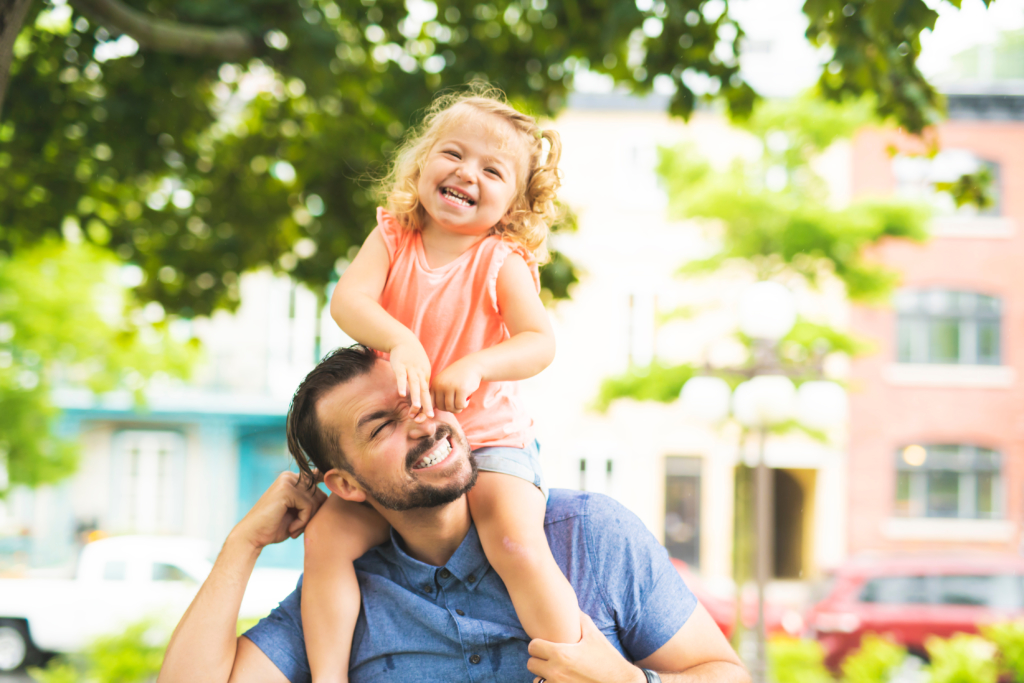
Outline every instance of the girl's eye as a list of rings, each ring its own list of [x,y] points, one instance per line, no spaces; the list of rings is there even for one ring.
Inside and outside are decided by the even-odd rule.
[[[493,168],[487,168],[486,171],[499,178],[501,177],[500,173],[495,169]]]
[[[443,152],[446,154],[456,159],[461,159],[461,157],[457,152],[448,150],[450,151]]]

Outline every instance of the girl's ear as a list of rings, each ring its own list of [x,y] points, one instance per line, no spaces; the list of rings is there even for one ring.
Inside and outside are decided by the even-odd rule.
[[[366,499],[366,493],[352,475],[352,474],[346,471],[338,469],[331,469],[324,476],[324,483],[330,491],[344,500],[348,500],[354,502],[364,502]]]

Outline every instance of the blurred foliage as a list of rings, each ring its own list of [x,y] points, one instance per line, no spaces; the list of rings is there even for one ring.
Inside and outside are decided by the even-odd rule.
[[[894,674],[905,660],[907,653],[906,649],[886,638],[869,632],[863,636],[859,648],[844,659],[841,665],[842,683],[882,683],[892,680]]]
[[[743,34],[726,12],[700,0],[652,3],[643,11],[632,0],[604,3],[506,1],[486,4],[457,0],[436,3],[396,1],[269,0],[259,3],[153,0],[146,9],[162,19],[214,26],[239,27],[262,41],[258,56],[242,65],[152,52],[99,62],[115,43],[113,34],[67,7],[36,3],[17,41],[8,101],[0,119],[0,250],[11,252],[48,236],[79,235],[144,268],[147,276],[137,294],[187,316],[238,305],[238,273],[267,264],[320,292],[334,277],[338,259],[350,258],[374,224],[373,178],[380,176],[386,158],[438,89],[485,79],[504,89],[516,106],[542,116],[560,110],[578,68],[606,74],[642,94],[659,75],[677,83],[672,113],[689,115],[697,99],[682,77],[699,76],[713,83],[737,116],[750,111],[754,92],[740,79],[735,56]],[[554,297],[564,296],[576,275],[567,259],[558,256],[545,270],[545,285]]]
[[[651,365],[643,367],[632,367],[624,375],[606,379],[602,382],[598,396],[594,402],[594,409],[604,412],[615,399],[628,396],[637,400],[653,400],[663,402],[671,402],[678,398],[682,386],[693,376],[700,373],[700,367],[688,364],[665,366],[654,360]]]
[[[817,641],[784,637],[774,637],[767,643],[769,678],[776,683],[832,683],[833,679],[824,664],[824,650]]]
[[[371,179],[379,174],[383,161],[437,90],[485,79],[506,90],[515,105],[542,116],[559,112],[579,70],[602,74],[637,94],[651,91],[656,80],[674,87],[670,113],[688,117],[700,99],[719,98],[736,118],[750,114],[757,96],[738,72],[743,33],[721,0],[579,2],[575,0],[497,0],[485,4],[463,0],[266,0],[255,4],[212,0],[150,0],[144,10],[153,18],[189,25],[239,29],[252,39],[254,58],[233,63],[145,50],[133,55],[127,37],[80,14],[75,0],[67,4],[34,2],[15,44],[6,105],[0,116],[0,249],[9,253],[45,237],[76,233],[142,267],[148,276],[137,290],[142,299],[160,301],[168,311],[192,315],[238,304],[238,273],[267,264],[320,291],[334,278],[336,261],[350,256],[374,224]],[[875,92],[873,109],[915,133],[935,117],[942,102],[916,69],[920,32],[933,25],[936,13],[917,0],[808,0],[804,5],[810,41],[835,50],[821,78],[820,93],[836,101]],[[549,265],[545,278],[552,296],[563,296],[574,273],[563,256]]]
[[[876,112],[883,118],[891,118],[911,133],[919,134],[929,125],[937,122],[944,110],[943,98],[918,70],[916,62],[921,50],[920,35],[923,30],[933,30],[938,13],[922,0],[806,0],[802,9],[810,20],[806,35],[812,45],[833,47],[833,57],[826,65],[818,82],[818,88],[824,97],[837,102],[870,94],[876,98]],[[959,9],[961,0],[946,0],[950,4]],[[986,6],[993,1],[983,0]]]
[[[996,647],[990,642],[980,636],[958,633],[947,639],[932,636],[926,641],[925,646],[931,662],[925,669],[929,678],[929,683],[998,683],[998,667],[995,659]]]
[[[658,169],[669,195],[669,213],[677,219],[696,218],[711,222],[721,246],[713,256],[684,265],[683,274],[707,273],[735,259],[749,264],[759,280],[797,273],[814,286],[826,272],[843,281],[850,297],[858,301],[883,299],[894,285],[896,274],[865,259],[864,249],[890,236],[924,240],[927,210],[913,203],[875,200],[855,202],[839,210],[829,205],[827,184],[813,168],[813,160],[838,140],[850,137],[857,128],[870,121],[870,102],[842,106],[806,97],[792,102],[763,102],[743,127],[755,136],[763,152],[755,160],[736,158],[726,170],[716,170],[690,145],[662,150]]]
[[[980,628],[981,635],[996,645],[998,652],[998,660],[1001,674],[1005,675],[1017,683],[1024,683],[1024,622],[1016,621],[984,626]]]
[[[931,662],[918,673],[900,672],[908,653],[906,649],[885,637],[870,633],[864,635],[858,649],[842,661],[840,683],[885,683],[896,680],[917,680],[923,683],[995,683],[1000,680],[996,656],[998,646],[1002,664],[1009,661],[1006,653],[1011,651],[1019,664],[1024,643],[1024,626],[1019,622],[981,626],[982,636],[957,633],[947,639],[934,636],[927,641],[926,646]],[[774,637],[768,641],[769,679],[781,683],[830,683],[835,680],[824,664],[823,650],[818,641],[785,637]],[[1019,677],[1020,670],[1008,665],[1006,672]]]
[[[154,629],[150,622],[140,622],[127,627],[119,634],[98,639],[89,645],[83,652],[54,658],[43,668],[29,669],[30,676],[39,683],[71,683],[85,680],[91,683],[147,683],[155,679],[162,663],[166,642],[154,642]]]
[[[198,350],[192,341],[175,341],[170,334],[171,323],[157,303],[141,309],[120,283],[121,266],[110,253],[87,244],[73,245],[47,240],[18,251],[14,257],[0,256],[0,465],[5,459],[10,482],[0,488],[0,496],[13,484],[38,485],[60,479],[74,471],[75,447],[51,433],[50,426],[55,414],[49,393],[56,384],[74,384],[100,392],[122,387],[140,391],[146,379],[159,372],[185,376]]]
[[[973,174],[964,174],[954,182],[938,182],[934,184],[936,191],[947,192],[953,197],[955,204],[958,208],[967,205],[972,205],[981,210],[987,209],[993,206],[995,201],[993,184],[994,178],[991,169],[984,166]]]
[[[884,301],[897,281],[897,274],[865,257],[865,250],[888,238],[926,239],[927,208],[897,201],[861,200],[839,210],[830,206],[826,182],[814,169],[814,160],[836,141],[850,137],[859,127],[872,120],[873,103],[866,100],[851,104],[835,104],[805,96],[797,100],[762,102],[741,126],[757,139],[757,158],[738,158],[719,171],[690,144],[662,150],[658,170],[669,196],[669,212],[675,219],[701,219],[720,248],[711,256],[685,264],[679,271],[682,276],[704,276],[728,265],[738,264],[759,280],[800,278],[815,288],[828,276],[839,279],[852,300],[871,302]],[[853,355],[870,350],[867,343],[821,324],[801,319],[779,344],[778,362],[793,374],[810,379],[820,371],[822,361],[830,353]],[[625,375],[604,380],[595,406],[603,409],[620,396],[674,402],[683,383],[694,373],[692,365],[666,366],[657,362],[648,368],[631,368]],[[745,366],[754,362],[751,340],[738,336],[750,351]]]

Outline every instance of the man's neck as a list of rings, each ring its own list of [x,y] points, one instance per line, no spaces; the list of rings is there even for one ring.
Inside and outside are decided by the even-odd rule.
[[[463,541],[472,522],[466,497],[464,496],[454,502],[434,508],[421,508],[400,512],[378,509],[404,541],[404,550],[415,559],[434,566],[443,566],[451,557]]]

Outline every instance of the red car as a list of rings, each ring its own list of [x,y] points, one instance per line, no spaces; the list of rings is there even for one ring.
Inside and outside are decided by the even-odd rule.
[[[734,600],[715,596],[709,592],[696,575],[692,573],[685,562],[672,557],[671,561],[690,589],[706,609],[727,638],[731,639],[735,625],[736,611]],[[803,630],[804,622],[799,612],[766,601],[765,609],[766,625],[768,634],[786,634],[797,637]],[[746,628],[753,629],[757,622],[757,606],[756,599],[744,599],[742,619]]]
[[[957,632],[976,633],[980,624],[1012,619],[1024,615],[1024,557],[966,552],[961,554],[865,556],[853,559],[838,571],[830,594],[810,610],[806,619],[810,634],[822,644],[826,652],[826,664],[835,669],[846,655],[858,647],[862,636],[867,633],[887,634],[917,656],[926,657],[924,642],[932,635],[947,637]]]

